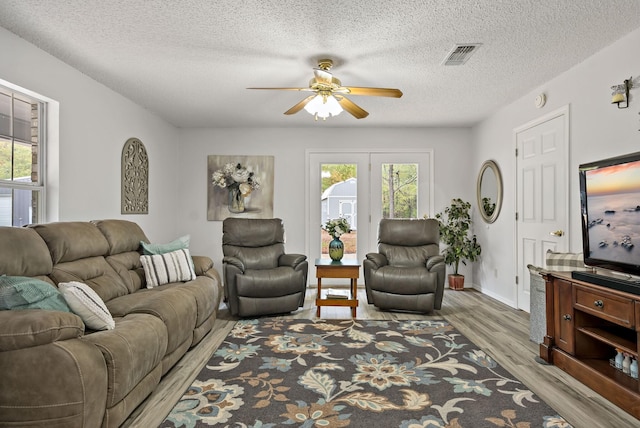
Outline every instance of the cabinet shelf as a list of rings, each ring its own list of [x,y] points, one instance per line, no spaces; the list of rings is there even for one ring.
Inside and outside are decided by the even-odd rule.
[[[581,359],[582,363],[614,381],[618,384],[633,392],[637,392],[639,388],[639,381],[633,378],[612,366],[606,361],[599,359]]]
[[[624,352],[631,354],[634,358],[638,358],[637,345],[636,341],[631,338],[629,333],[630,331],[621,330],[613,331],[595,327],[578,327],[577,331],[581,332],[593,338],[609,345],[615,348],[619,348]]]

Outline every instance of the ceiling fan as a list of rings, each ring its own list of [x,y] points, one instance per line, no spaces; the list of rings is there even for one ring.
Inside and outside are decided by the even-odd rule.
[[[329,72],[334,63],[331,59],[319,59],[318,68],[314,68],[314,77],[310,80],[308,88],[288,87],[262,88],[248,88],[246,89],[288,90],[308,92],[313,92],[313,94],[304,99],[289,109],[284,114],[289,115],[294,114],[303,109],[315,116],[316,121],[320,117],[324,120],[330,116],[335,116],[345,110],[356,118],[361,119],[367,117],[369,113],[348,99],[345,95],[372,96],[378,96],[399,98],[404,94],[398,89],[342,86],[341,81]]]

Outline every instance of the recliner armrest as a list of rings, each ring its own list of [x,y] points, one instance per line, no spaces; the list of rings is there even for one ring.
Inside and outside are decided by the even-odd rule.
[[[306,260],[308,258],[304,255],[298,254],[284,254],[279,257],[278,264],[280,266],[290,266],[295,269],[295,267]]]
[[[232,265],[236,267],[242,272],[244,273],[245,269],[244,263],[239,259],[235,257],[229,256],[227,256],[223,258],[223,264],[228,264]]]
[[[433,256],[427,259],[426,263],[426,267],[428,270],[432,270],[435,266],[440,264],[444,264],[444,257],[441,255],[436,255],[438,256]]]
[[[370,253],[366,254],[366,259],[372,261],[376,266],[376,268],[379,268],[383,266],[388,265],[388,259],[383,254],[379,253]]]

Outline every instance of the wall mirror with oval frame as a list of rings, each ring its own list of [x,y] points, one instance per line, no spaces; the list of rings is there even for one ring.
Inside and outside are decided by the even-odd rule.
[[[501,208],[503,196],[503,184],[500,171],[496,163],[492,160],[488,160],[483,163],[478,176],[477,185],[477,200],[480,213],[484,221],[488,223],[493,223],[498,217]]]

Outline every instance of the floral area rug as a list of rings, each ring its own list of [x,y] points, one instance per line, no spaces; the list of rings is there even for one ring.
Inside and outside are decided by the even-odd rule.
[[[498,365],[494,359],[478,348],[443,319],[395,321],[263,319],[239,321],[160,427],[205,427],[214,426],[252,428],[285,427],[370,427],[434,428],[525,427],[568,428],[569,424],[509,373]]]

